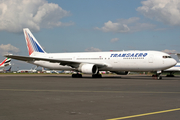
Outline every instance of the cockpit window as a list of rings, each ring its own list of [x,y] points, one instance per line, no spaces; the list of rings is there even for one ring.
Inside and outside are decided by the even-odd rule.
[[[163,58],[173,58],[170,56],[163,56]]]

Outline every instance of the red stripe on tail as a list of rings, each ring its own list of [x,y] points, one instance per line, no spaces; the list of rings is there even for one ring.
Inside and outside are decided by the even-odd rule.
[[[0,66],[4,64],[7,59],[7,57],[0,65]]]
[[[34,52],[33,47],[26,32],[25,30],[27,44],[28,48],[29,54],[30,55]]]

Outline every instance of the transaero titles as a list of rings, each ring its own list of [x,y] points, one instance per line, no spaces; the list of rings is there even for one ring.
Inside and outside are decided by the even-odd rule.
[[[117,54],[111,54],[110,58],[111,57],[146,57],[148,53],[125,53],[119,54],[115,53]]]

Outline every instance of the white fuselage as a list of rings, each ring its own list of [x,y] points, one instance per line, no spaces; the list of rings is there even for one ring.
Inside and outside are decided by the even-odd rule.
[[[5,63],[1,65],[0,68],[3,68],[12,64],[8,63]]]
[[[36,70],[18,70],[17,73],[27,72],[34,73],[38,71]]]
[[[6,66],[3,65],[1,66],[0,67],[0,68],[4,68]]]
[[[85,64],[103,64],[107,67],[100,67],[99,70],[104,71],[156,71],[163,70],[169,68],[173,66],[177,63],[173,58],[167,58],[162,56],[170,56],[167,54],[162,52],[154,51],[112,51],[110,52],[91,52],[71,53],[44,53],[37,56],[32,55],[35,57],[42,58],[55,59],[78,62]],[[59,64],[61,63],[53,63],[45,61],[35,61],[30,63],[50,69],[57,70],[75,70],[75,69],[69,66],[63,66]]]

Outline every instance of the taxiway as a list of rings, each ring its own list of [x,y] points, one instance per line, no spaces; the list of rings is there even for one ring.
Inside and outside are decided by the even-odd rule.
[[[171,119],[176,120],[180,119],[180,75],[173,78],[164,77],[164,75],[162,80],[155,80],[149,76],[143,75],[135,76],[137,75],[117,76],[103,76],[103,78],[91,78],[91,76],[85,76],[82,78],[73,78],[69,75],[40,75],[42,76],[34,75],[0,75],[0,120],[69,120],[117,120],[130,118],[128,119],[133,120],[161,120],[159,119],[167,120]]]

